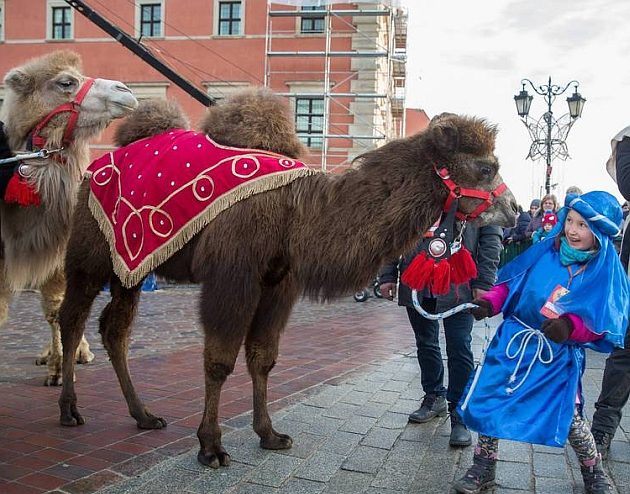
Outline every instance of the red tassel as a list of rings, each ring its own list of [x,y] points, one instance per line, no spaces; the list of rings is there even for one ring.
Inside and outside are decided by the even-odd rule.
[[[416,256],[410,264],[404,271],[401,277],[401,281],[413,290],[422,290],[427,286],[432,278],[435,265],[435,261],[427,256],[426,252],[422,252]]]
[[[450,259],[451,271],[451,282],[454,284],[459,284],[466,283],[477,277],[477,268],[470,252],[462,245],[459,251],[452,255]]]
[[[17,172],[15,172],[8,182],[4,197],[4,201],[7,203],[16,203],[21,206],[39,206],[41,203],[41,199],[36,188]]]
[[[451,267],[448,260],[442,260],[435,265],[431,286],[431,290],[434,295],[444,295],[448,293],[450,289],[451,277]]]

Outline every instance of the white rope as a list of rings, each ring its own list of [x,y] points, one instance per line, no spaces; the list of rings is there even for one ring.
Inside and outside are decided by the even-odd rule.
[[[443,319],[467,309],[477,308],[478,306],[472,303],[464,303],[450,309],[446,311],[441,313],[437,313],[433,314],[426,311],[421,307],[421,304],[418,299],[417,290],[413,289],[412,292],[412,301],[415,309],[425,318],[431,320],[439,320]]]
[[[520,369],[522,363],[528,346],[532,339],[536,338],[537,347],[525,374],[517,385],[510,387],[506,387],[505,390],[508,394],[511,394],[523,385],[529,376],[534,364],[538,361],[543,364],[550,364],[553,360],[553,350],[548,340],[542,331],[530,327],[519,319],[515,317],[513,318],[525,328],[513,335],[510,339],[506,347],[505,353],[506,357],[512,360],[519,357],[515,368],[509,379],[509,383],[512,384],[516,382],[517,374]],[[520,338],[519,345],[515,353],[510,352],[510,347]],[[544,352],[545,348],[548,352],[548,357],[544,358]]]

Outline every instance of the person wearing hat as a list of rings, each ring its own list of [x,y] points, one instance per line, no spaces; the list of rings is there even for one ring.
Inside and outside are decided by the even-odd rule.
[[[532,242],[536,243],[546,238],[556,224],[557,222],[557,215],[554,213],[545,213],[542,220],[542,226],[533,233],[532,238]]]
[[[612,440],[621,421],[623,409],[627,403],[630,396],[630,325],[626,330],[624,348],[617,348],[607,357],[602,380],[600,394],[595,404],[595,411],[592,418],[591,430],[595,438],[597,446],[603,458],[607,458]],[[630,126],[620,131],[611,141],[612,153],[606,164],[606,169],[616,183],[621,194],[627,202],[630,198]],[[623,266],[628,269],[630,254],[630,235],[626,221],[626,226],[620,248],[620,258]]]
[[[577,455],[587,493],[608,493],[611,487],[593,436],[584,418],[581,379],[585,366],[585,347],[605,353],[622,346],[627,325],[630,290],[628,278],[613,245],[613,240],[620,232],[622,212],[616,198],[607,192],[593,191],[580,196],[567,195],[564,206],[558,213],[557,223],[545,241],[537,243],[504,267],[499,273],[498,285],[474,302],[479,306],[471,312],[477,320],[503,312],[503,320],[471,379],[457,409],[465,425],[479,434],[472,465],[463,477],[454,483],[455,491],[463,493],[477,493],[494,484],[499,438],[563,448],[567,439]]]

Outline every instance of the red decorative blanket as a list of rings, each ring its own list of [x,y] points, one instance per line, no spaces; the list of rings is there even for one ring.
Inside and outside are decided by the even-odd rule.
[[[267,151],[234,148],[219,145],[204,134],[175,128],[165,133],[138,141],[107,154],[93,162],[88,169],[91,188],[89,203],[91,211],[109,242],[115,271],[125,286],[131,287],[137,284],[151,271],[165,261],[221,212],[240,200],[255,194],[287,185],[297,178],[316,173],[298,161]]]

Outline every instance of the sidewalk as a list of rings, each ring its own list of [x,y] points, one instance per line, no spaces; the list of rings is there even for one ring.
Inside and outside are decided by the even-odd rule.
[[[166,418],[170,426],[160,431],[139,431],[129,416],[113,372],[96,337],[94,316],[86,333],[98,358],[93,365],[77,367],[78,403],[88,420],[87,425],[71,429],[59,427],[56,399],[60,390],[41,386],[45,370],[31,363],[48,335],[35,294],[26,293],[13,303],[11,321],[0,332],[0,465],[0,492],[50,492],[75,494],[158,493],[374,493],[447,493],[454,478],[461,475],[471,461],[472,448],[454,449],[448,447],[449,422],[447,418],[420,425],[407,423],[407,414],[417,408],[421,394],[415,348],[404,310],[390,303],[372,298],[361,304],[347,298],[328,305],[299,303],[281,343],[281,355],[269,381],[275,430],[293,436],[293,449],[282,451],[261,450],[251,426],[251,386],[240,355],[237,367],[223,389],[221,411],[224,445],[232,457],[231,467],[215,470],[202,467],[195,460],[198,446],[195,434],[203,404],[203,379],[201,373],[201,337],[191,303],[196,288],[170,288],[143,296],[130,355],[131,370],[138,389],[150,408]],[[498,483],[495,493],[564,493],[583,492],[580,472],[572,451],[506,442],[501,443]],[[619,493],[630,493],[630,412],[627,408],[613,445],[609,467]],[[600,386],[604,357],[590,352],[584,381],[589,417]],[[486,329],[482,323],[475,324],[474,352],[479,357]],[[104,296],[97,301],[99,309],[105,302]]]

